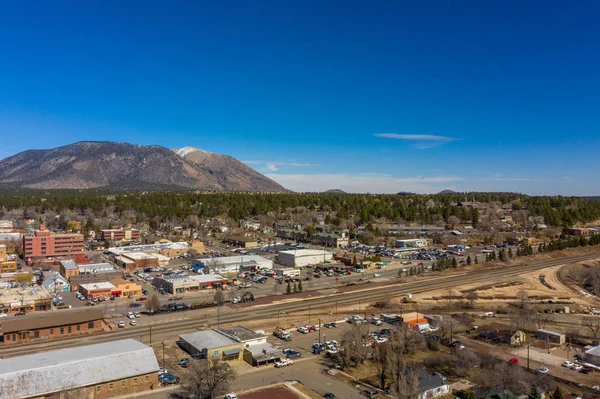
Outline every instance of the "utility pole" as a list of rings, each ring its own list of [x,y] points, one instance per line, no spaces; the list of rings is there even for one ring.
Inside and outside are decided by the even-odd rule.
[[[217,328],[220,328],[220,309],[221,297],[219,294],[217,297]],[[221,295],[223,295],[222,293],[221,291]]]
[[[338,303],[336,300],[335,304],[336,304],[335,310],[336,309],[335,311],[336,319],[335,321],[337,322],[338,318]]]
[[[162,346],[162,356],[163,360],[162,364],[163,370],[165,367],[165,342],[163,342],[165,341],[161,342]]]
[[[150,345],[151,347],[152,345],[152,325],[150,325],[149,328]]]
[[[319,329],[319,347],[321,344],[321,319],[319,319],[319,325],[318,323]]]
[[[308,309],[308,322],[310,325],[311,311],[311,307],[309,304]]]
[[[528,341],[527,346],[527,369],[529,372],[530,368],[530,344]]]
[[[450,346],[451,354],[453,354],[453,345],[452,347],[453,339],[452,340],[453,333],[453,324],[451,320],[450,325]]]
[[[278,317],[277,325],[279,328],[280,324],[280,312],[279,309],[277,314],[278,314],[277,318]]]

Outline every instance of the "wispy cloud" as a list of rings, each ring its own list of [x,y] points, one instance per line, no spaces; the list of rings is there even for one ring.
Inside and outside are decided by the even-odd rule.
[[[241,162],[249,165],[256,164],[261,164],[265,163],[263,161],[249,160],[244,160],[246,161],[241,161]]]
[[[320,165],[316,164],[308,163],[293,162],[273,161],[253,160],[248,161],[241,161],[248,165],[265,165],[265,171],[271,172],[278,171],[280,166],[299,167],[316,167]]]
[[[402,140],[412,141],[416,142],[413,146],[418,149],[426,149],[436,147],[445,143],[461,140],[456,138],[444,136],[427,134],[408,134],[386,133],[377,133],[373,135],[376,136],[374,137]]]
[[[276,163],[267,163],[266,166],[267,170],[270,171],[276,171],[278,170],[277,165]]]

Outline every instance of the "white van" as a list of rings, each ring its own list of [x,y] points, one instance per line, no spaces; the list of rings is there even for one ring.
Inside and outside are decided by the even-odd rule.
[[[483,316],[486,317],[494,317],[494,312],[485,312]]]

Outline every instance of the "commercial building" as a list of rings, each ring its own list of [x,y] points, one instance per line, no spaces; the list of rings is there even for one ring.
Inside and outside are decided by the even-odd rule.
[[[41,285],[45,288],[51,293],[66,292],[70,292],[70,284],[68,280],[58,273],[53,271],[48,272],[43,272],[43,280]]]
[[[103,241],[138,241],[140,237],[140,231],[137,229],[106,229],[100,231],[100,239]]]
[[[301,267],[309,265],[314,265],[325,262],[332,259],[333,255],[331,252],[323,250],[305,249],[295,249],[297,250],[281,251],[278,254],[278,262],[283,265],[289,267]]]
[[[250,254],[248,255],[196,259],[192,260],[191,265],[192,269],[203,269],[204,272],[229,273],[236,273],[261,269],[273,269],[273,261],[255,254]]]
[[[88,299],[99,298],[109,298],[112,296],[112,292],[116,287],[112,284],[108,282],[100,282],[96,283],[80,284],[79,283],[78,290],[84,297]]]
[[[0,233],[11,233],[13,230],[13,221],[11,220],[0,220]]]
[[[536,336],[538,339],[547,341],[553,344],[563,345],[566,341],[566,337],[565,334],[543,329],[541,329],[537,331]]]
[[[171,243],[142,245],[118,247],[112,247],[107,250],[115,257],[127,252],[135,252],[156,253],[170,257],[176,257],[188,253],[190,247],[187,242],[169,242]]]
[[[140,284],[130,282],[130,281],[120,278],[114,278],[109,281],[115,288],[111,292],[111,296],[120,297],[130,297],[134,296],[141,295],[142,287]]]
[[[29,313],[40,311],[52,310],[52,296],[44,287],[32,287],[28,288],[16,287],[14,288],[7,288],[2,291],[2,295],[0,297],[0,313],[11,314],[20,312]]]
[[[14,344],[69,337],[102,332],[104,314],[101,309],[93,309],[88,308],[80,310],[52,312],[52,314],[28,315],[17,317],[9,317],[3,318],[0,322],[0,344],[9,345]]]
[[[343,246],[348,246],[349,242],[349,239],[345,232],[343,232],[339,235],[334,233],[316,233],[311,236],[311,244],[326,246],[335,248],[339,248]]]
[[[65,256],[69,255],[83,257],[84,247],[84,236],[81,234],[52,234],[41,224],[40,230],[36,230],[33,234],[23,236],[23,248],[25,260],[30,263],[34,257],[47,257]]]
[[[78,264],[79,272],[80,275],[85,275],[108,274],[112,273],[116,271],[115,267],[109,263],[91,263],[87,264]]]
[[[158,362],[152,348],[132,339],[52,351],[51,356],[46,352],[0,360],[0,397],[4,399],[39,398],[59,398],[68,393],[69,397],[101,399],[128,394],[139,393],[158,386]]]
[[[229,278],[216,274],[199,274],[179,277],[171,276],[156,277],[152,280],[152,284],[156,287],[172,294],[203,290],[226,286],[229,282]]]
[[[4,245],[0,245],[0,273],[17,273],[17,264],[16,259],[9,259],[7,253],[7,247]]]
[[[230,244],[239,247],[249,249],[259,248],[259,244],[257,240],[253,238],[243,237],[232,237],[225,240]]]
[[[267,336],[262,333],[253,331],[241,326],[237,326],[231,328],[215,329],[180,335],[179,345],[192,356],[198,358],[209,359],[212,357],[217,357],[226,361],[239,360],[243,359],[248,363],[254,366],[259,366],[274,363],[283,357],[283,353],[276,347],[267,342]]]
[[[61,275],[67,279],[69,279],[73,276],[79,275],[80,273],[79,268],[76,262],[72,260],[61,260],[59,264],[59,271]]]
[[[276,231],[276,236],[282,238],[288,239],[296,241],[306,241],[309,237],[309,233],[303,230],[296,229],[282,228],[278,228]]]
[[[158,256],[154,254],[150,254],[143,252],[123,252],[115,258],[115,262],[120,266],[125,268],[129,270],[141,269],[151,267],[159,267],[159,260]]]
[[[419,238],[417,239],[400,239],[395,241],[395,247],[398,248],[404,249],[405,248],[423,248],[428,246],[428,240],[423,238]]]
[[[96,274],[83,274],[71,276],[69,280],[71,287],[71,291],[78,291],[81,284],[95,284],[109,281],[115,278],[122,278],[123,274],[122,271],[113,270],[112,272],[108,272]]]

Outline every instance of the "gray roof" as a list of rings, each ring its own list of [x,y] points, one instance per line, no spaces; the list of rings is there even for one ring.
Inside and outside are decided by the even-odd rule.
[[[585,351],[585,354],[593,356],[600,356],[600,346],[594,346],[596,347],[592,347],[592,348]]]
[[[12,399],[43,396],[51,393],[133,377],[157,372],[159,368],[157,360],[151,347],[145,345],[133,339],[127,339],[105,343],[21,356],[0,360],[0,397],[4,399]]]
[[[71,260],[63,260],[59,262],[61,263],[61,265],[67,270],[77,270],[78,268],[78,267],[75,261]]]
[[[212,330],[207,330],[203,331],[195,332],[193,333],[183,334],[178,337],[184,341],[185,341],[199,351],[203,351],[204,349],[208,349],[221,347],[236,344],[236,341],[216,331]]]
[[[430,375],[424,370],[420,370],[418,376],[419,385],[421,392],[425,392],[446,385],[446,382],[444,378],[438,374]]]
[[[235,326],[227,329],[223,328],[215,330],[237,341],[241,342],[266,338],[265,334],[259,333],[256,332],[241,326]]]

